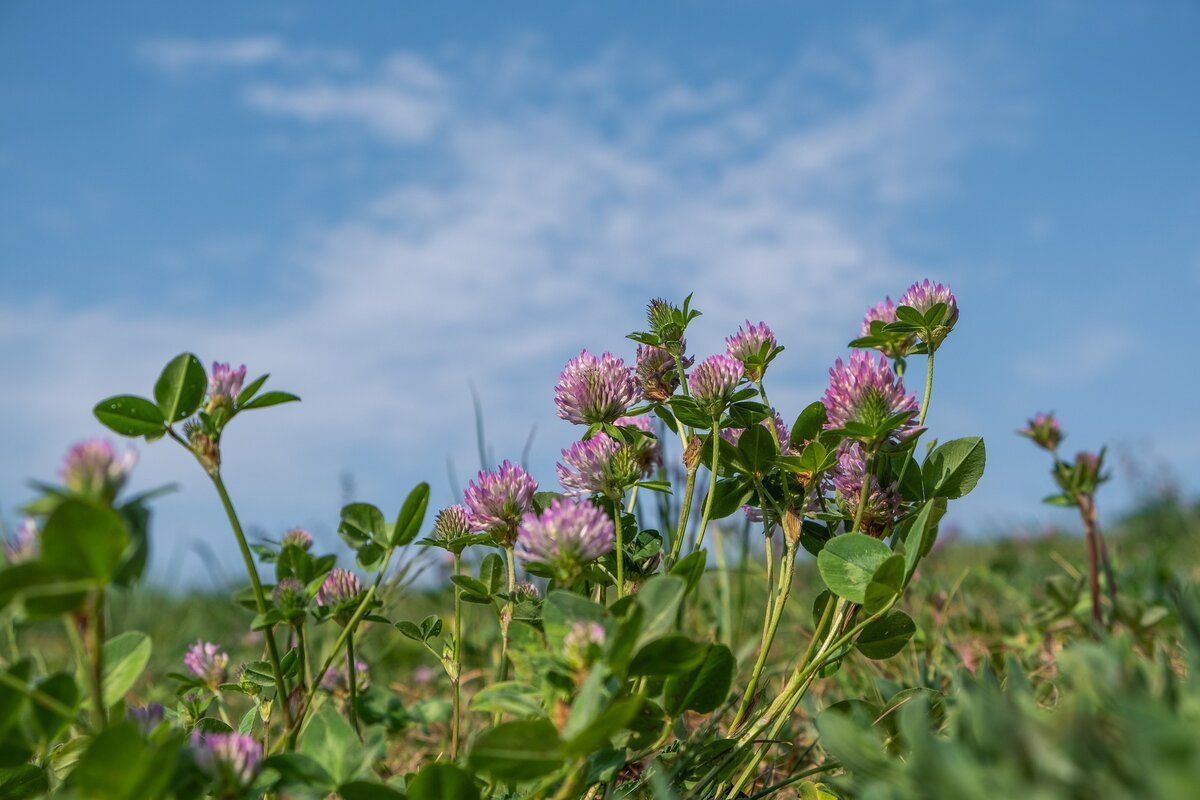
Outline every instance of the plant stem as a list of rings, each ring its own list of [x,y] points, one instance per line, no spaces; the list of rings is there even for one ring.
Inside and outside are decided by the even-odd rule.
[[[668,570],[677,561],[682,545],[685,534],[693,497],[697,468],[688,466],[684,498],[681,506],[680,513],[669,561],[665,566]]]
[[[259,614],[266,615],[268,608],[263,588],[243,530],[219,471],[214,471],[209,474],[219,495],[238,543],[244,563],[252,585]],[[290,728],[293,722],[287,698],[288,694],[284,680],[277,646],[274,636],[274,626],[270,625],[263,630],[266,642],[278,700],[283,712],[285,727]]]
[[[346,639],[346,650],[349,693],[349,717],[352,726],[361,739],[361,733],[359,729],[357,715],[357,687],[356,662],[354,652],[354,635],[352,634]]]
[[[311,662],[308,651],[308,644],[304,628],[304,623],[302,622],[295,627],[297,635],[297,643],[299,656],[301,663],[300,675],[303,675],[306,687],[312,683]]]
[[[622,524],[622,497],[616,499],[614,503],[615,547],[617,594],[617,600],[625,596],[624,569],[624,562],[625,554]]]
[[[452,656],[454,665],[454,674],[452,682],[452,718],[450,752],[450,758],[452,762],[457,760],[460,736],[461,696],[461,654],[462,622],[461,593],[456,584],[453,588],[454,596],[454,625],[453,629],[454,643]],[[461,551],[455,551],[454,556],[454,573],[457,578],[461,573]]]
[[[509,597],[504,611],[501,615],[501,631],[502,637],[501,646],[499,680],[504,681],[508,679],[508,670],[509,666],[508,653],[510,640],[509,629],[514,608],[513,596],[515,592],[515,573],[516,567],[513,546],[505,546],[507,577],[507,592]]]
[[[1077,494],[1077,501],[1086,532],[1089,583],[1092,607],[1092,613],[1093,621],[1098,628],[1104,627],[1099,580],[1099,552],[1100,548],[1099,535],[1095,519],[1094,498],[1089,494],[1081,492]],[[1115,615],[1115,605],[1113,610]]]
[[[92,599],[88,622],[88,646],[91,663],[90,684],[93,703],[94,724],[97,731],[103,730],[107,724],[107,712],[103,689],[104,664],[103,647],[105,637],[104,604],[104,587],[95,589]]]
[[[930,403],[934,371],[934,350],[930,348],[927,358],[927,364],[924,394],[918,421],[918,426],[923,426],[927,415]]]
[[[751,677],[733,721],[730,725],[729,731],[735,731],[749,709],[758,686],[784,611],[794,578],[796,549],[795,545],[785,540],[785,553],[782,565],[779,584],[777,591],[778,596],[773,602],[768,604],[768,615],[764,622],[764,627],[758,656]]]
[[[24,694],[34,702],[72,722],[78,725],[88,733],[91,729],[83,721],[78,719],[78,713],[55,698],[13,676],[8,671],[0,672],[0,682]]]
[[[717,473],[719,458],[719,423],[714,418],[709,437],[713,447],[713,451],[710,469],[710,476],[705,505],[703,510],[697,538],[693,551],[701,549],[707,526],[709,522],[717,483]]]

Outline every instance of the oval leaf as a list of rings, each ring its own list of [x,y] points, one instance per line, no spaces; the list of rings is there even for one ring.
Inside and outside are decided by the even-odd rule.
[[[409,800],[479,800],[480,792],[470,774],[450,763],[431,763],[424,766],[407,786],[407,793]]]
[[[969,437],[949,441],[937,447],[926,459],[922,469],[922,476],[927,497],[959,498],[967,494],[976,486],[984,471],[986,460],[985,446],[982,437]]]
[[[205,371],[199,360],[192,353],[182,353],[166,365],[154,387],[154,396],[163,418],[168,422],[176,422],[192,415],[200,406],[204,398],[207,382]]]
[[[818,566],[821,576],[831,591],[843,598],[860,604],[864,602],[866,589],[877,568],[893,554],[890,548],[883,542],[861,533],[851,533],[837,536],[829,540],[818,556]]]
[[[129,531],[123,519],[113,510],[85,500],[71,498],[62,502],[49,517],[41,536],[42,562],[68,575],[91,579],[98,583],[106,583],[115,572],[131,542]]]
[[[430,495],[430,486],[423,481],[411,491],[405,501],[398,515],[392,534],[391,545],[396,546],[408,545],[416,536],[425,518]]]
[[[900,652],[916,630],[915,622],[905,613],[894,609],[863,629],[855,643],[860,652],[869,658],[878,660],[890,658]]]
[[[100,422],[113,431],[124,436],[140,436],[161,434],[165,427],[165,420],[158,406],[144,398],[130,395],[120,395],[103,400],[94,407],[94,414]]]
[[[471,768],[485,773],[502,782],[513,783],[534,779],[554,772],[562,766],[564,759],[561,740],[553,724],[546,718],[502,723],[480,734],[474,743],[468,756],[468,763]]]
[[[112,706],[122,699],[138,680],[150,660],[152,649],[152,642],[149,636],[139,631],[129,631],[112,638],[103,644],[104,666],[104,701],[107,706]]]

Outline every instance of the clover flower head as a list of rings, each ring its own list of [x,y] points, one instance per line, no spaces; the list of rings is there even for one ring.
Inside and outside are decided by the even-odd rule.
[[[283,535],[281,542],[282,546],[295,546],[307,551],[312,547],[314,541],[311,533],[302,527],[297,527],[290,530]]]
[[[344,660],[339,666],[330,669],[326,672],[321,681],[321,688],[331,693],[342,695],[348,695],[350,686],[349,671]],[[369,687],[370,683],[368,664],[364,661],[355,659],[355,689],[359,692]]]
[[[69,450],[60,470],[60,476],[69,491],[91,498],[111,503],[124,485],[137,461],[137,452],[130,448],[118,454],[109,440],[102,439],[89,439],[76,444]]]
[[[657,438],[643,438],[635,447],[640,474],[644,477],[651,475],[657,468],[663,464],[662,448]],[[653,435],[653,427],[650,420],[647,416],[642,415],[635,417],[622,417],[615,421],[616,426],[629,426],[636,427],[644,433]]]
[[[432,538],[439,542],[450,543],[468,536],[471,532],[470,512],[464,505],[455,504],[440,510],[435,517]]]
[[[5,541],[5,555],[8,564],[15,564],[32,560],[38,557],[40,548],[38,538],[39,534],[36,522],[32,517],[26,517],[17,527],[13,536]]]
[[[601,624],[593,621],[576,621],[564,637],[563,644],[564,657],[570,666],[577,670],[585,670],[601,657],[606,642],[607,636],[605,629]]]
[[[232,408],[237,397],[241,392],[246,374],[246,366],[242,365],[234,370],[229,363],[213,362],[212,368],[209,379],[209,396],[208,409],[210,414],[219,406]]]
[[[555,400],[560,418],[576,424],[610,423],[622,416],[635,404],[640,396],[640,388],[631,370],[623,360],[607,352],[598,357],[585,350],[566,364],[555,387]]]
[[[846,364],[839,357],[830,371],[830,383],[822,399],[827,415],[826,428],[841,428],[851,421],[873,428],[898,415],[905,415],[905,419],[890,435],[897,439],[902,439],[914,434],[919,430],[916,423],[918,405],[914,395],[906,394],[902,380],[893,373],[886,358],[881,355],[877,359],[865,351],[855,351]]]
[[[236,733],[210,733],[205,735],[193,730],[192,744],[195,763],[203,773],[219,787],[218,796],[226,796],[231,793],[240,794],[252,784],[260,772],[263,755],[261,745],[253,736]]]
[[[189,671],[204,682],[209,687],[215,689],[226,681],[229,657],[218,644],[199,640],[188,649],[184,659],[184,664]]]
[[[1101,475],[1103,460],[1103,452],[1099,454],[1089,451],[1082,451],[1077,454],[1074,463],[1074,468],[1079,478],[1079,488],[1085,492],[1094,492],[1098,485],[1107,479]]]
[[[666,402],[680,385],[678,368],[674,357],[666,349],[652,345],[639,345],[636,352],[635,374],[643,395],[648,399],[655,402]],[[681,355],[681,363],[685,370],[692,366],[694,359]],[[686,340],[680,340],[681,353],[686,349]]]
[[[871,326],[873,322],[878,321],[886,323],[896,322],[896,305],[889,296],[867,311],[861,326],[861,337],[871,336]],[[909,334],[904,336],[896,335],[889,336],[886,342],[876,345],[876,349],[889,358],[904,358],[916,343],[916,335]]]
[[[748,319],[744,327],[739,327],[736,333],[726,339],[726,349],[729,357],[742,363],[747,378],[753,381],[760,380],[766,366],[766,360],[777,345],[775,334],[764,321],[753,325]],[[763,347],[767,346],[767,354],[763,355]]]
[[[601,431],[589,439],[578,441],[562,451],[562,461],[555,466],[560,482],[573,495],[602,494],[611,497],[620,497],[629,486],[636,482],[641,473],[641,460],[634,448],[621,443]]]
[[[327,575],[317,592],[316,599],[318,606],[336,608],[358,600],[363,591],[362,585],[357,575],[351,571],[340,567],[335,567]]]
[[[518,601],[525,601],[536,602],[541,599],[541,593],[537,586],[533,583],[529,581],[523,581],[517,583],[513,589]]]
[[[712,355],[696,366],[689,376],[689,385],[692,397],[706,411],[715,418],[722,412],[734,393],[744,374],[744,367],[740,361],[725,355]]]
[[[491,533],[503,546],[511,546],[524,514],[532,508],[533,497],[539,487],[535,479],[523,469],[505,460],[497,471],[489,472],[481,471],[475,480],[469,483],[464,495],[464,503],[470,513],[471,528],[476,532]]]
[[[293,577],[285,577],[276,584],[272,594],[274,605],[290,619],[302,617],[308,604],[307,589],[303,582]]]
[[[954,294],[949,288],[939,283],[932,283],[927,279],[912,285],[900,298],[899,305],[912,307],[924,314],[937,304],[941,303],[946,305],[946,312],[941,324],[948,330],[954,326],[959,316],[959,311]]]
[[[541,563],[553,567],[565,576],[574,576],[581,567],[611,551],[615,540],[614,522],[603,510],[587,501],[568,498],[555,498],[540,516],[531,512],[526,514],[517,537],[515,555],[523,561]]]
[[[1037,445],[1051,452],[1056,451],[1064,436],[1059,422],[1052,412],[1050,413],[1038,413],[1028,420],[1026,428],[1017,432],[1028,437]]]
[[[832,483],[840,498],[843,509],[848,516],[855,517],[862,495],[864,480],[868,480],[866,503],[863,510],[861,527],[863,531],[873,535],[878,535],[889,530],[900,508],[901,499],[895,485],[881,486],[876,476],[866,474],[866,452],[858,442],[846,441],[839,448],[837,464],[832,472]]]
[[[165,710],[163,705],[159,703],[152,703],[144,706],[128,706],[126,710],[126,717],[135,723],[143,736],[149,735],[154,730],[165,720]]]

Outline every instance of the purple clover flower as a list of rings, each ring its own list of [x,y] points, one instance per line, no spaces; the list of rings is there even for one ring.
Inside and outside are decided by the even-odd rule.
[[[871,324],[877,320],[886,324],[896,321],[896,310],[897,306],[888,295],[884,301],[877,304],[866,312],[861,329],[861,336],[866,337],[871,335]],[[875,346],[879,351],[889,358],[904,358],[916,343],[916,336],[911,334],[906,336],[890,335],[888,341]]]
[[[556,569],[567,582],[577,576],[580,568],[611,551],[615,540],[614,522],[603,510],[589,502],[566,498],[555,498],[540,516],[532,513],[526,514],[518,534],[515,555],[523,561],[546,564]]]
[[[636,360],[635,373],[643,395],[654,402],[666,402],[680,385],[679,374],[675,359],[666,349],[651,345],[639,345],[636,352]],[[694,359],[685,356],[680,359],[685,370],[692,366]],[[686,340],[680,342],[681,351],[686,350]]]
[[[948,329],[952,328],[958,320],[959,312],[954,294],[949,288],[940,283],[934,284],[926,280],[913,284],[900,298],[899,305],[912,307],[924,314],[937,304],[941,303],[945,304],[947,309],[941,325]]]
[[[206,686],[215,690],[226,681],[229,656],[222,650],[218,644],[199,640],[190,647],[184,658],[184,664],[189,671],[204,682]]]
[[[587,669],[602,656],[607,637],[606,629],[599,623],[592,621],[576,621],[563,639],[563,652],[565,660],[575,670],[582,671]]]
[[[143,736],[147,736],[163,722],[165,717],[165,710],[163,705],[159,703],[152,703],[145,706],[128,706],[126,710],[126,717],[135,723]]]
[[[575,424],[611,423],[626,413],[640,398],[640,388],[633,375],[633,370],[625,365],[623,360],[607,352],[598,358],[584,349],[578,356],[567,363],[555,388],[555,399],[559,417]]]
[[[855,517],[861,499],[864,479],[869,479],[866,503],[863,510],[861,526],[862,530],[873,535],[879,535],[890,529],[900,506],[901,499],[894,485],[881,486],[875,475],[866,476],[866,453],[860,443],[848,441],[839,446],[838,462],[832,473],[832,484],[840,496],[845,514]]]
[[[904,439],[919,431],[916,421],[918,406],[915,396],[906,394],[903,383],[892,371],[886,358],[881,355],[877,359],[865,351],[855,351],[846,364],[839,357],[830,371],[830,383],[822,400],[827,413],[826,427],[832,429],[841,428],[851,421],[875,428],[894,416],[904,414],[906,418],[890,435],[897,439]]]
[[[636,447],[637,463],[642,477],[649,477],[663,462],[662,448],[657,438],[642,438]],[[616,426],[632,426],[653,437],[653,427],[649,418],[645,415],[634,417],[622,417],[615,421]]]
[[[705,412],[715,418],[723,411],[744,375],[744,368],[741,362],[728,356],[717,354],[709,357],[699,364],[689,375],[689,385],[692,396]]]
[[[30,517],[26,517],[17,528],[14,535],[5,542],[5,552],[7,564],[16,564],[32,560],[38,557],[39,552],[38,531],[36,521]]]
[[[764,427],[768,427],[773,420],[775,431],[782,453],[787,454],[789,447],[790,433],[786,424],[778,411],[773,411],[773,416],[771,420],[763,419],[760,424]],[[723,439],[736,446],[745,430],[744,428],[727,428],[722,430],[720,434]]]
[[[357,575],[349,570],[335,566],[327,575],[317,592],[316,601],[319,606],[337,609],[358,600],[363,591],[362,585]]]
[[[464,494],[464,503],[469,511],[472,530],[483,533],[491,533],[500,545],[511,546],[524,514],[532,508],[533,497],[538,488],[537,481],[522,468],[506,460],[495,472],[480,472],[475,481],[470,482]]]
[[[251,785],[259,774],[263,755],[261,745],[253,736],[234,733],[210,733],[204,736],[198,731],[193,731],[192,747],[196,766],[218,786],[217,796],[239,795]]]
[[[562,452],[562,461],[556,465],[559,482],[573,495],[599,494],[615,498],[621,496],[628,487],[636,481],[640,474],[641,464],[639,454],[601,431],[589,439],[576,442]]]
[[[1028,420],[1026,428],[1017,432],[1031,439],[1036,444],[1051,452],[1056,451],[1064,436],[1059,422],[1053,413],[1038,413]]]
[[[314,541],[311,533],[302,527],[297,527],[286,532],[282,538],[281,543],[284,546],[295,546],[307,551],[312,547]]]
[[[229,363],[222,363],[214,362],[212,368],[209,379],[209,401],[207,407],[208,412],[212,413],[217,407],[223,406],[231,410],[237,397],[241,392],[246,374],[246,366],[242,365],[234,370]]]
[[[69,450],[60,470],[60,475],[66,487],[74,493],[109,503],[113,501],[127,480],[130,473],[137,462],[137,452],[130,448],[121,453],[116,453],[111,442],[101,439],[90,439],[78,443]]]
[[[736,333],[726,339],[727,356],[742,363],[747,378],[752,381],[760,380],[766,367],[766,360],[776,348],[777,344],[775,335],[771,328],[761,321],[756,325],[747,320],[744,328],[740,326]],[[768,345],[766,357],[761,353],[764,345]]]

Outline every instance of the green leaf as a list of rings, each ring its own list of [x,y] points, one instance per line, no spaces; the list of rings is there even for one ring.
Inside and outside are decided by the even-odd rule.
[[[913,620],[903,611],[893,609],[878,620],[867,625],[858,636],[855,645],[868,658],[878,660],[890,658],[900,652],[917,629]]]
[[[602,712],[585,728],[564,744],[564,751],[569,755],[580,757],[586,756],[607,746],[612,736],[627,727],[637,714],[642,702],[641,696],[635,695],[617,700]]]
[[[730,516],[752,499],[754,492],[753,484],[750,480],[740,477],[733,479],[718,479],[714,489],[713,504],[710,519],[715,520]]]
[[[649,642],[641,647],[635,654],[629,665],[628,673],[631,677],[648,676],[661,676],[685,673],[697,667],[704,661],[709,644],[692,640],[686,636],[678,634],[671,634]]]
[[[64,706],[73,710],[78,707],[80,694],[77,684],[72,676],[64,672],[57,672],[42,679],[35,684],[38,691],[58,701]],[[58,737],[74,719],[74,715],[68,717],[47,708],[39,703],[33,703],[32,708],[34,721],[43,739],[50,741]]]
[[[702,549],[694,552],[683,558],[670,568],[670,574],[684,579],[686,584],[685,594],[689,594],[696,589],[706,569],[707,551]]]
[[[507,713],[517,717],[532,717],[544,715],[538,687],[529,684],[513,681],[505,681],[485,687],[472,696],[469,706],[471,711],[479,713]]]
[[[270,756],[264,762],[264,767],[279,771],[283,786],[304,787],[332,792],[336,787],[334,780],[316,759],[302,753],[282,753]],[[257,715],[257,710],[252,708],[251,712]]]
[[[728,695],[736,668],[736,660],[728,647],[722,644],[712,644],[705,656],[703,662],[686,676],[669,676],[664,688],[664,707],[670,716],[678,716],[688,710],[703,714],[711,713],[721,706]]]
[[[299,397],[291,393],[279,391],[270,391],[256,397],[238,408],[239,411],[269,407],[289,402],[296,402],[301,401]]]
[[[573,625],[579,621],[599,623],[607,628],[608,612],[604,607],[588,599],[572,593],[556,589],[548,594],[543,609],[545,634],[548,642],[553,650],[561,651],[564,640]]]
[[[427,763],[408,784],[407,791],[409,800],[480,800],[480,792],[471,775],[452,763]]]
[[[104,666],[104,701],[107,707],[116,704],[134,686],[150,660],[152,649],[152,642],[149,636],[139,631],[128,631],[106,641],[103,646]]]
[[[395,546],[404,546],[413,541],[418,533],[426,515],[430,494],[429,483],[421,482],[409,494],[402,506],[393,529],[391,544]]]
[[[269,374],[264,374],[255,379],[245,386],[235,400],[235,407],[240,408],[242,407],[253,398],[269,378]]]
[[[344,783],[339,786],[336,793],[343,800],[404,800],[406,795],[393,788],[380,783],[362,780],[357,780]]]
[[[98,734],[91,742],[68,777],[67,787],[76,791],[70,795],[109,800],[145,800],[162,796],[174,773],[175,760],[184,740],[183,734],[176,734],[165,739],[148,742],[143,738],[135,724],[127,721],[121,721]]]
[[[790,446],[798,449],[803,444],[817,438],[827,421],[827,412],[823,402],[817,401],[807,406],[798,416],[791,429],[790,436]]]
[[[926,459],[922,468],[922,473],[926,497],[960,498],[970,492],[977,484],[984,472],[986,457],[985,445],[982,437],[969,437],[949,441],[937,447]]]
[[[61,569],[49,565],[40,560],[21,563],[0,570],[0,610],[17,598],[22,599],[26,614],[32,618],[50,618],[79,609],[86,601],[91,581],[73,577]]]
[[[120,395],[103,400],[94,407],[93,413],[101,423],[118,434],[130,437],[161,434],[165,427],[165,420],[159,407],[145,398],[129,395]]]
[[[904,588],[906,576],[905,556],[897,553],[890,556],[876,569],[867,586],[864,595],[864,610],[869,615],[879,612],[897,599]]]
[[[671,575],[658,575],[648,580],[635,596],[637,602],[645,611],[638,641],[643,644],[673,629],[677,610],[686,592],[686,583],[682,578]]]
[[[341,511],[341,522],[339,526],[339,534],[355,549],[369,541],[373,541],[379,544],[387,544],[387,526],[382,512],[373,504],[358,502],[345,505]]]
[[[370,744],[371,738],[365,746],[347,720],[339,714],[332,703],[323,704],[309,723],[301,741],[300,751],[317,761],[329,774],[334,783],[339,785],[371,774],[371,766],[379,748]],[[370,730],[381,732],[377,727]]]
[[[486,588],[481,594],[487,596],[496,594],[504,584],[506,577],[506,568],[503,560],[497,553],[490,553],[481,560],[479,568],[479,584]]]
[[[92,579],[97,583],[105,583],[113,576],[130,544],[130,534],[125,522],[119,514],[111,509],[82,499],[71,498],[61,502],[48,519],[41,534],[42,562],[72,576]]]
[[[201,362],[192,353],[182,353],[166,365],[154,387],[154,395],[163,419],[169,423],[177,422],[190,416],[197,411],[203,401],[207,384],[207,378]]]
[[[893,554],[885,543],[861,533],[851,533],[837,536],[828,541],[818,556],[818,569],[825,583],[838,596],[859,604],[864,602],[866,589],[872,577],[881,564]]]
[[[905,522],[900,531],[900,537],[904,544],[906,582],[911,579],[919,562],[931,549],[936,538],[938,523],[946,508],[946,499],[932,499],[925,503],[918,514]]]
[[[768,470],[775,457],[780,454],[771,431],[761,424],[756,424],[744,430],[738,441],[737,448],[741,456],[742,461],[748,472],[762,475]]]
[[[548,719],[505,722],[485,731],[476,738],[467,759],[471,768],[489,775],[499,782],[514,783],[534,779],[557,771],[564,763],[562,743],[554,726]]]
[[[33,764],[23,764],[10,768],[0,769],[0,796],[8,800],[23,800],[44,796],[49,789],[49,783],[45,770]]]
[[[28,693],[6,683],[0,683],[0,733],[7,730],[17,722],[28,700]],[[25,659],[17,662],[4,671],[7,676],[23,685],[27,685],[32,674],[33,666],[31,661]]]

